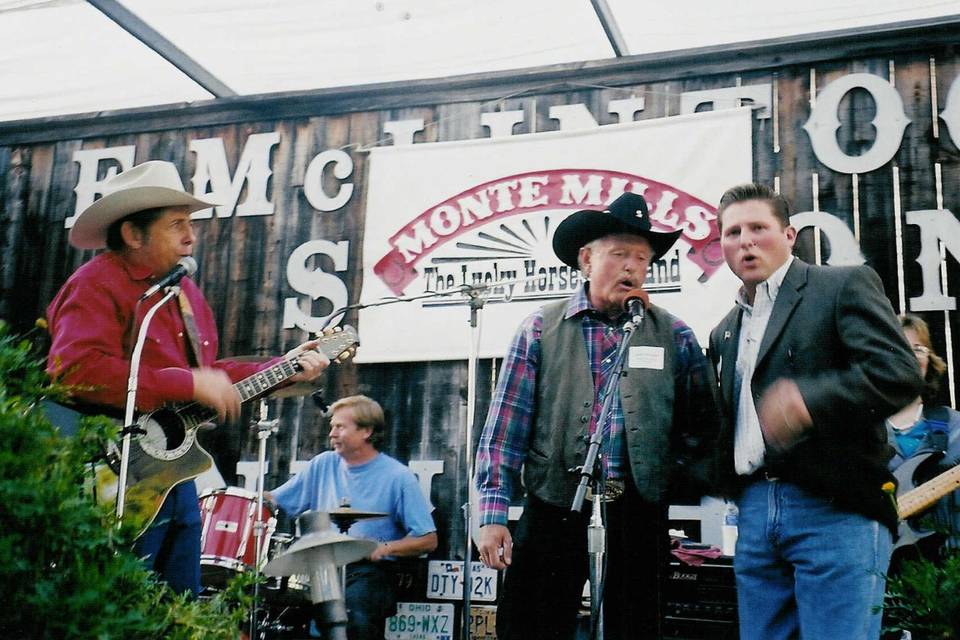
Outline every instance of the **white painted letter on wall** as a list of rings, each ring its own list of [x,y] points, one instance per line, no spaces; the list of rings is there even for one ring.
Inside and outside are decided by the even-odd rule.
[[[841,77],[827,85],[817,97],[816,105],[804,127],[810,137],[814,153],[820,162],[838,172],[849,174],[866,173],[882,166],[893,158],[899,149],[905,128],[910,122],[904,112],[902,99],[893,86],[883,78],[869,73],[856,73]],[[868,151],[858,156],[847,155],[840,147],[836,135],[841,125],[837,115],[842,98],[854,88],[863,88],[871,94],[876,106],[876,115],[872,121],[876,134],[874,143]]]
[[[80,165],[77,184],[74,190],[76,197],[76,203],[73,215],[67,217],[64,224],[65,228],[71,228],[77,216],[95,201],[96,195],[103,193],[102,188],[103,182],[115,176],[118,172],[117,167],[110,167],[103,180],[97,180],[100,160],[115,160],[120,166],[120,172],[130,169],[134,165],[135,146],[110,147],[101,149],[83,149],[75,151],[72,159]]]
[[[236,216],[249,216],[270,215],[274,213],[274,204],[268,200],[267,185],[272,172],[270,164],[271,148],[280,142],[279,132],[251,134],[246,142],[234,175],[231,180],[223,141],[220,137],[190,141],[190,150],[196,152],[196,171],[193,178],[193,195],[208,194],[209,198],[221,203],[216,209],[217,217],[229,217],[236,207]],[[192,219],[206,219],[212,217],[212,209],[207,208],[193,213]],[[247,196],[243,203],[237,204],[245,182],[247,186]]]
[[[341,184],[336,194],[328,197],[323,188],[323,172],[328,165],[333,164],[333,176],[342,181],[350,177],[354,168],[354,164],[350,155],[340,149],[328,149],[318,154],[309,163],[304,180],[304,194],[311,206],[320,211],[333,211],[345,205],[352,196],[354,188],[353,183]]]
[[[960,259],[960,222],[955,218],[950,210],[912,210],[906,213],[906,222],[920,227],[921,241],[921,250],[916,259],[922,270],[923,293],[919,296],[910,297],[910,311],[928,311],[937,310],[952,311],[956,309],[956,298],[945,295],[941,288],[940,272],[941,256],[938,242],[943,242],[945,248],[955,259]]]
[[[311,240],[297,247],[291,254],[287,263],[287,278],[290,285],[297,292],[310,297],[310,302],[324,297],[331,302],[333,308],[329,315],[314,317],[302,311],[297,297],[286,298],[284,302],[283,327],[288,328],[298,327],[306,331],[316,333],[322,331],[326,322],[334,312],[347,304],[348,294],[345,283],[339,278],[318,268],[312,269],[308,268],[307,261],[314,256],[324,255],[332,258],[335,272],[346,272],[350,241],[342,241],[335,243],[325,240]]]

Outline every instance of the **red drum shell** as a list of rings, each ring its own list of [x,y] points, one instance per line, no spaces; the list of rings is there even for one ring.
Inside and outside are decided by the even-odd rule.
[[[256,494],[237,487],[229,487],[225,489],[206,490],[198,497],[202,521],[201,546],[201,583],[205,586],[222,586],[238,573],[262,567],[267,560],[271,537],[276,527],[276,520],[264,505],[260,512],[260,519],[263,524],[259,562],[256,562],[257,540],[256,536],[257,510]]]

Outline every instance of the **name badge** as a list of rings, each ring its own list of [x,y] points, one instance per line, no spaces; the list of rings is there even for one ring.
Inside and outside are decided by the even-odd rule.
[[[663,370],[664,366],[664,348],[651,346],[635,346],[629,348],[628,357],[628,368],[634,368]]]

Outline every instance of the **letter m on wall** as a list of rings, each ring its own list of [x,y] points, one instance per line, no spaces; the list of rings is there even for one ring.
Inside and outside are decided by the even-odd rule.
[[[274,204],[267,198],[267,185],[272,172],[270,165],[270,153],[273,146],[279,143],[280,137],[278,132],[251,134],[246,142],[232,179],[228,167],[225,149],[222,138],[214,138],[190,141],[190,150],[196,153],[196,171],[193,178],[195,193],[209,192],[212,198],[222,203],[216,209],[217,217],[229,217],[236,207],[236,216],[270,215],[274,213]],[[212,209],[204,209],[193,214],[194,219],[212,218]],[[246,199],[238,205],[237,203],[245,182],[247,186]]]

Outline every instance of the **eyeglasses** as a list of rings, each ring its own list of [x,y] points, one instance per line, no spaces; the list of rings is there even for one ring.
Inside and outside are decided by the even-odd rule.
[[[928,347],[921,345],[913,345],[912,349],[914,353],[918,358],[928,356],[930,355],[931,351]]]

